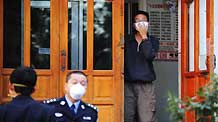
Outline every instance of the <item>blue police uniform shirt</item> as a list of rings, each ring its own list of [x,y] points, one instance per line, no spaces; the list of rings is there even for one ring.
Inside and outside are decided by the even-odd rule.
[[[60,122],[97,122],[98,116],[98,112],[97,107],[94,106],[90,104],[84,103],[83,101],[79,101],[76,103],[74,103],[76,110],[76,114],[72,114],[71,107],[73,103],[71,102],[64,96],[64,97],[56,99],[51,99],[43,101],[46,104],[50,105],[54,107],[51,117],[51,121]]]
[[[12,101],[6,104],[1,106],[0,109],[0,122],[45,122],[49,121],[49,112],[52,111],[50,107],[44,104],[38,102],[33,99],[29,96],[26,96],[20,95],[16,97],[12,99]]]
[[[74,110],[76,114],[80,103],[80,100],[74,103],[72,103],[65,95],[65,98],[67,102],[69,107],[71,107],[73,104],[75,106]]]

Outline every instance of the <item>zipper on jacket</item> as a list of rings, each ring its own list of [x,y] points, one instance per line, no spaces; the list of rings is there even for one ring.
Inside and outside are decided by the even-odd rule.
[[[139,43],[137,43],[137,52],[139,52],[139,49],[141,42]]]

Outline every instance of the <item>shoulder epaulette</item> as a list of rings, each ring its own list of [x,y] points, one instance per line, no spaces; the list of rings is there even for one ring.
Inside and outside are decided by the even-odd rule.
[[[95,106],[91,104],[87,103],[86,105],[91,108],[98,112],[98,108]]]
[[[43,103],[46,104],[50,104],[54,103],[58,101],[58,98],[50,98],[52,99],[44,100]]]

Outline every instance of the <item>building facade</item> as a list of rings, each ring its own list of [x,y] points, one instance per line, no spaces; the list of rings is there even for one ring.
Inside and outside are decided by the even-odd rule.
[[[158,122],[169,121],[169,117],[165,109],[167,106],[167,91],[171,90],[177,95],[182,97],[195,95],[198,88],[204,85],[210,80],[210,76],[218,70],[215,66],[216,62],[215,58],[218,51],[217,36],[218,34],[216,21],[218,20],[218,16],[215,10],[218,8],[218,4],[216,0],[14,0],[0,0],[0,103],[8,102],[11,98],[8,97],[8,90],[9,76],[13,69],[21,65],[30,66],[37,70],[38,82],[36,92],[33,97],[38,100],[42,100],[59,97],[64,94],[64,84],[66,75],[69,71],[76,70],[83,70],[88,76],[88,90],[83,100],[96,105],[99,109],[99,122],[123,122],[123,81],[123,68],[124,46],[125,40],[131,36],[132,26],[132,16],[137,9],[144,10],[149,12],[150,18],[149,33],[160,39],[160,49],[154,63],[157,74],[156,90],[157,96],[157,112]],[[185,122],[195,122],[195,113],[187,113]]]

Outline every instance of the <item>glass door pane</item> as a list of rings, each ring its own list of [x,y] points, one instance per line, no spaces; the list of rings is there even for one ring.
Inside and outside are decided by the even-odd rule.
[[[103,0],[95,0],[94,3],[94,70],[112,70],[112,4],[111,2],[107,2]]]
[[[206,25],[207,27],[206,22],[206,0],[200,0],[199,3],[199,29],[200,27],[199,32],[200,30],[199,35],[199,70],[205,70],[207,69],[206,64],[207,53],[206,50],[207,50],[206,47],[207,49],[206,44],[207,46],[206,39],[206,32],[207,30]]]
[[[33,68],[40,69],[50,69],[50,1],[44,1],[36,0],[38,1],[32,0],[31,1],[31,65]]]
[[[188,46],[189,44],[188,50],[188,54],[189,52],[188,57],[189,61],[188,65],[189,63],[189,67],[188,71],[194,71],[194,43],[195,45],[194,40],[194,34],[195,36],[194,31],[194,2],[193,2],[189,4],[189,16],[188,14],[189,22],[189,27],[188,25],[189,31],[188,29],[189,33],[188,34],[189,36],[188,41],[189,39]]]
[[[4,24],[3,31],[3,67],[6,68],[14,68],[22,64],[23,64],[23,27],[24,29],[23,24],[24,21],[23,16],[23,1],[21,0],[4,0],[3,3],[4,8],[3,9],[4,13],[3,14],[3,26]]]

